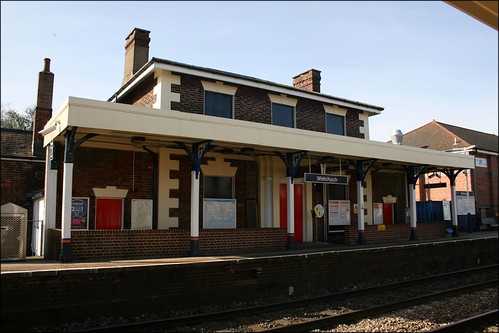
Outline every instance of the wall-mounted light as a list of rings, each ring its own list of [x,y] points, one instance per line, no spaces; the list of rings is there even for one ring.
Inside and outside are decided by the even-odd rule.
[[[55,122],[55,123],[48,127],[41,130],[42,131],[37,132],[43,136],[45,136],[55,130],[60,123],[59,119],[58,121]]]

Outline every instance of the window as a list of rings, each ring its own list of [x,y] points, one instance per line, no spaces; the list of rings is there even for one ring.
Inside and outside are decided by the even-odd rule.
[[[272,124],[275,125],[287,127],[294,128],[294,107],[282,104],[274,103],[272,105]]]
[[[339,115],[330,113],[326,113],[326,132],[331,134],[344,135],[345,135],[344,122],[344,116]]]
[[[232,96],[230,95],[208,91],[205,91],[205,115],[209,115],[214,116],[228,118],[233,119],[232,104],[233,106],[232,100]]]
[[[233,199],[232,192],[232,177],[225,177],[205,176],[204,179],[204,198],[225,199]]]

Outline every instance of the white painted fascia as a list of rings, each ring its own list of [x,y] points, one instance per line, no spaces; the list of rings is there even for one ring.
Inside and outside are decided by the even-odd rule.
[[[359,159],[377,159],[395,162],[457,168],[474,168],[474,156],[451,153],[361,139],[324,133],[231,119],[174,111],[163,112],[156,109],[130,105],[69,97],[67,104],[48,123],[60,120],[61,127],[45,136],[44,143],[46,145],[68,127],[78,127],[94,133],[102,133],[123,132],[140,135],[163,136],[167,140],[212,140],[216,142],[252,146],[271,151],[296,151],[303,150],[315,153]]]

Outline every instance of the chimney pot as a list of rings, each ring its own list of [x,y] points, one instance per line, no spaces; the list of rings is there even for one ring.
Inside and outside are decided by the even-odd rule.
[[[46,72],[50,72],[50,65],[51,59],[49,58],[45,58],[44,61],[44,71]]]

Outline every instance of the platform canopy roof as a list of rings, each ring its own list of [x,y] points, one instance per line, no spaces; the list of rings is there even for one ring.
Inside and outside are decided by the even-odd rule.
[[[54,140],[63,142],[66,130],[77,127],[75,142],[88,134],[98,134],[87,141],[82,146],[119,149],[133,149],[144,146],[151,150],[161,148],[179,148],[176,142],[190,143],[211,140],[214,146],[231,151],[235,154],[262,155],[273,155],[277,152],[284,153],[300,151],[307,151],[310,158],[341,158],[345,160],[363,160],[376,159],[379,163],[416,166],[427,165],[439,168],[464,169],[474,168],[474,156],[429,150],[426,149],[317,132],[217,117],[114,103],[73,97],[69,97],[65,103],[47,124],[43,132],[45,146]]]

